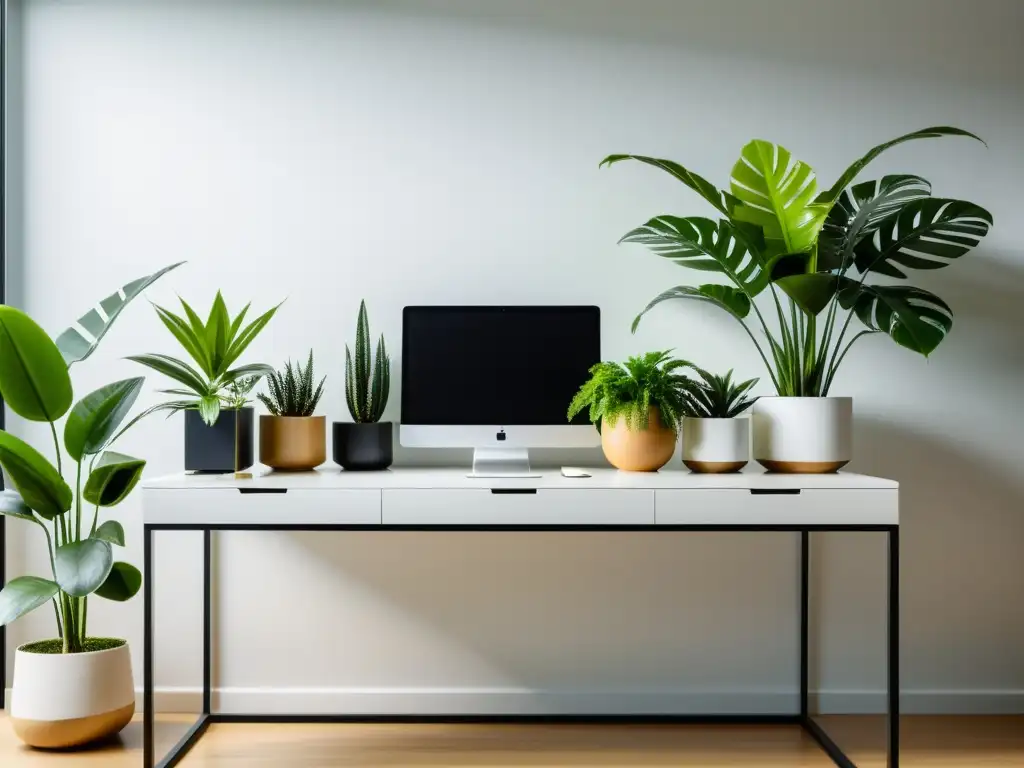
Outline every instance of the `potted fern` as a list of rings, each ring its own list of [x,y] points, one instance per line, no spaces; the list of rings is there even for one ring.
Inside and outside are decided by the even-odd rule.
[[[313,353],[310,349],[306,366],[286,362],[283,370],[269,373],[266,378],[267,394],[259,393],[257,397],[271,413],[260,416],[259,458],[261,463],[276,470],[293,471],[312,470],[326,460],[326,440],[325,417],[313,415],[323,391],[325,376],[314,388],[314,370]]]
[[[88,609],[91,597],[123,603],[138,594],[143,576],[135,566],[114,557],[126,544],[123,526],[109,514],[133,491],[147,462],[112,450],[118,439],[153,408],[128,418],[145,380],[139,377],[113,382],[74,401],[70,367],[90,356],[127,304],[174,265],[129,283],[107,297],[54,340],[26,314],[10,306],[0,306],[0,391],[6,407],[26,420],[48,424],[52,460],[27,442],[0,430],[0,460],[9,490],[0,491],[0,513],[42,530],[49,566],[47,574],[15,576],[0,591],[0,626],[5,626],[36,609],[52,606],[57,637],[24,644],[15,651],[10,719],[17,736],[32,747],[71,748],[117,733],[131,720],[136,705],[130,650],[125,639],[97,636],[88,630],[96,622]],[[73,485],[65,480],[65,473],[75,478]]]
[[[571,401],[567,415],[569,422],[586,408],[591,422],[598,426],[606,459],[616,468],[628,471],[657,471],[669,461],[674,453],[680,422],[687,410],[690,395],[696,388],[694,382],[681,373],[681,369],[693,366],[685,361],[671,358],[670,351],[656,351],[629,358],[625,363],[601,362],[590,369],[591,376]]]
[[[621,242],[638,243],[684,267],[720,274],[729,284],[679,285],[655,297],[634,321],[634,330],[644,314],[667,300],[696,300],[717,306],[739,322],[764,361],[778,396],[760,398],[753,410],[754,458],[770,470],[789,472],[833,472],[852,459],[852,399],[830,395],[837,372],[855,342],[867,335],[884,332],[897,344],[927,357],[944,339],[953,326],[953,311],[941,298],[921,288],[901,283],[910,271],[944,268],[973,249],[988,232],[993,217],[986,209],[967,201],[932,197],[930,183],[915,175],[897,174],[854,184],[861,171],[882,152],[908,141],[946,136],[979,137],[958,128],[939,126],[908,133],[876,146],[849,166],[829,188],[820,191],[814,170],[781,146],[761,139],[747,143],[732,170],[729,191],[721,190],[696,173],[670,160],[637,155],[610,155],[602,166],[633,159],[665,171],[694,191],[717,211],[715,218],[662,215],[627,233]],[[854,317],[866,328],[848,336]]]
[[[234,318],[230,314],[222,294],[218,291],[205,323],[184,299],[179,299],[184,315],[178,315],[162,307],[154,305],[159,318],[196,365],[162,354],[141,354],[129,358],[178,382],[182,387],[159,390],[176,398],[160,405],[162,409],[171,412],[184,411],[185,449],[185,470],[215,473],[225,473],[243,470],[253,465],[254,420],[249,395],[260,379],[274,370],[266,364],[235,365],[245,350],[273,317],[280,305],[273,307],[248,324],[243,326],[249,307],[248,303]]]
[[[345,470],[384,470],[393,462],[393,423],[380,421],[388,400],[390,385],[390,359],[387,353],[383,334],[379,338],[371,360],[369,324],[365,301],[361,301],[357,322],[354,360],[350,349],[346,344],[346,378],[345,385],[346,399],[352,422],[334,422],[332,427],[333,447],[333,460]]]
[[[699,368],[695,368],[700,380],[689,394],[686,413],[682,425],[682,458],[685,466],[697,473],[726,473],[739,471],[748,463],[750,454],[750,440],[749,419],[741,415],[758,400],[747,395],[759,379],[734,383],[731,370],[721,377]]]

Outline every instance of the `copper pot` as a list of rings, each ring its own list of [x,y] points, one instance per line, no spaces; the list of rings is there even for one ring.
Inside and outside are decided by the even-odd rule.
[[[326,427],[325,416],[294,417],[266,415],[260,415],[259,461],[275,470],[292,471],[312,470],[326,461]]]

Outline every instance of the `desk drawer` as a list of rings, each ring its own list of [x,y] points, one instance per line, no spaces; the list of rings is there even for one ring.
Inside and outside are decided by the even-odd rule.
[[[486,489],[385,489],[382,493],[382,522],[388,525],[654,525],[654,490],[612,489],[575,490],[540,489],[526,493],[494,491]]]
[[[379,525],[381,518],[381,491],[377,489],[340,490],[276,489],[270,492],[244,493],[236,488],[217,489],[145,489],[143,500],[146,523],[209,524],[245,524],[255,526],[281,524],[314,525]]]
[[[750,489],[668,489],[655,491],[656,520],[659,525],[898,525],[898,491],[894,489],[805,489],[796,492],[773,492],[757,489],[752,493]]]

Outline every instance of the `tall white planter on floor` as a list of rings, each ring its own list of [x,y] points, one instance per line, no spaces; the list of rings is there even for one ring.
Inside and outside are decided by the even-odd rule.
[[[685,466],[697,473],[724,473],[740,471],[748,462],[750,454],[750,422],[748,417],[722,418],[709,418],[685,417],[682,424],[683,440],[682,460]]]
[[[135,695],[129,647],[126,643],[118,647],[99,651],[70,654],[51,654],[27,652],[20,648],[16,651],[10,716],[16,735],[29,746],[45,748],[64,748],[78,746],[119,732],[133,717],[135,706]]]
[[[835,472],[852,459],[852,397],[760,397],[753,407],[753,458],[770,471],[789,473],[822,473]]]

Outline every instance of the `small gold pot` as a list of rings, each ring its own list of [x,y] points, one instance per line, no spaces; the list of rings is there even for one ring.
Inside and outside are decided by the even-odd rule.
[[[610,463],[620,470],[633,471],[657,471],[671,459],[675,449],[677,437],[676,432],[662,424],[659,408],[653,407],[649,410],[647,429],[640,430],[631,430],[626,425],[625,419],[620,417],[612,427],[606,421],[602,422],[601,436],[603,452]]]
[[[276,470],[291,471],[311,470],[326,461],[326,425],[325,416],[296,417],[260,415],[259,461],[263,464]]]

